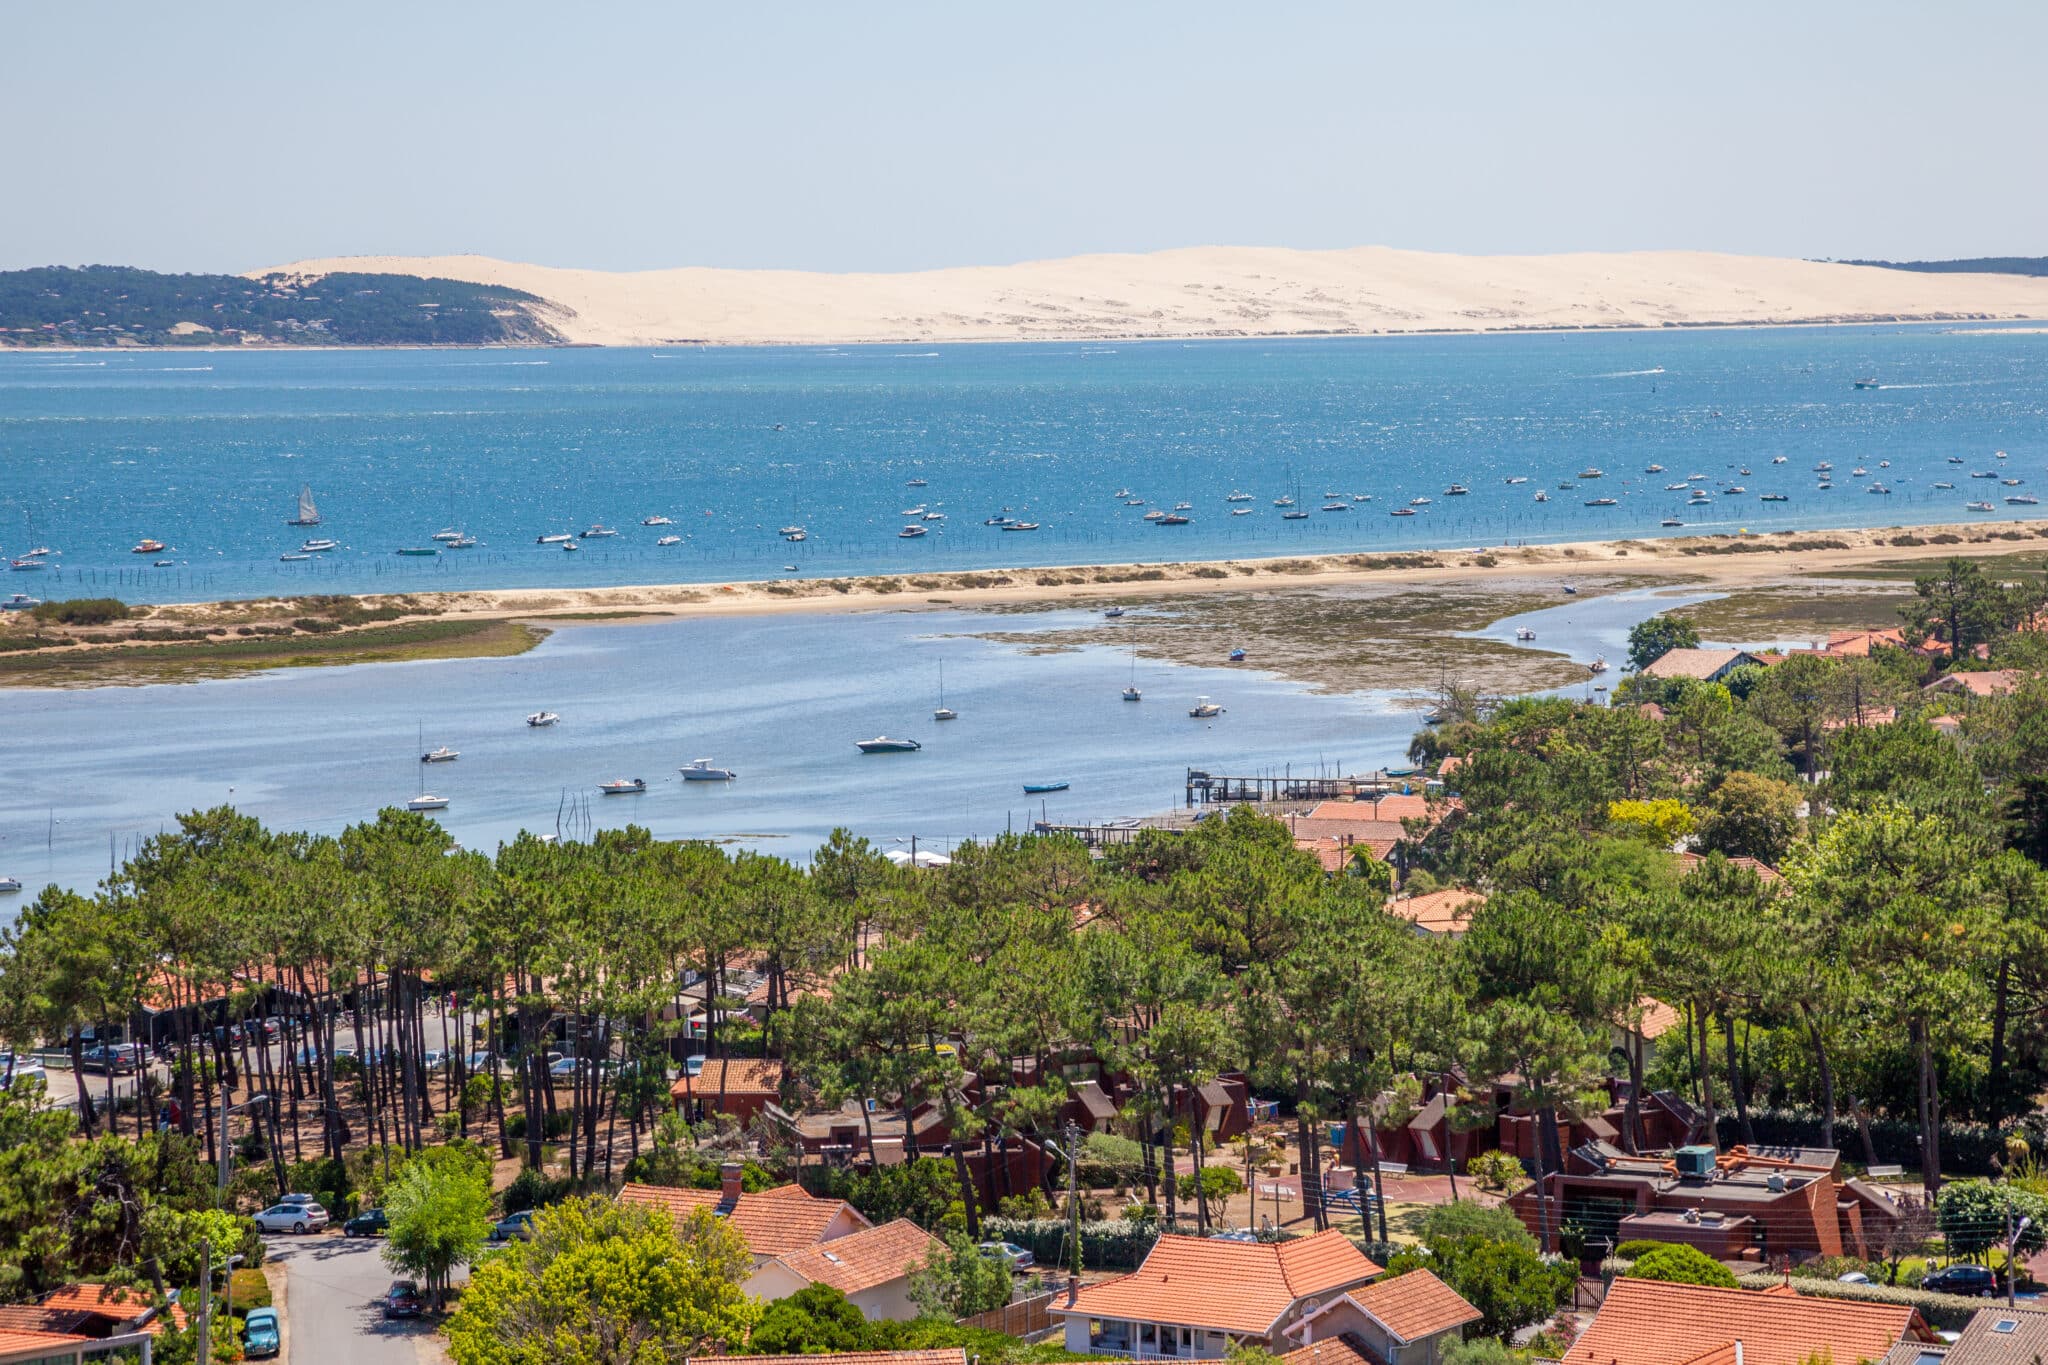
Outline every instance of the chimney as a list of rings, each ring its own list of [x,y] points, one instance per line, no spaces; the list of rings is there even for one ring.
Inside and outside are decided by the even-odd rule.
[[[720,1165],[721,1187],[721,1203],[735,1203],[741,1197],[742,1189],[743,1162],[735,1161],[727,1161]]]

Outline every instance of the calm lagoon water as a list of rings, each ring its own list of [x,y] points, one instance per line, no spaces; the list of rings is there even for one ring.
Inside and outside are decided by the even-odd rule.
[[[439,818],[465,846],[488,849],[519,831],[642,823],[664,837],[710,837],[802,859],[838,824],[885,845],[912,837],[937,848],[1045,814],[1082,822],[1158,812],[1178,802],[1187,766],[1227,772],[1360,771],[1401,761],[1423,698],[1370,692],[1317,693],[1248,665],[1178,666],[1139,661],[1140,703],[1120,701],[1132,665],[1113,626],[1101,647],[1045,654],[969,637],[976,630],[1072,629],[1100,618],[1067,610],[1003,618],[940,611],[718,619],[569,627],[518,659],[440,661],[300,670],[193,684],[69,691],[0,690],[0,767],[14,776],[0,819],[0,869],[29,883],[90,887],[118,854],[190,809],[229,802],[275,826],[332,833],[414,795],[423,781],[453,803]],[[1630,624],[1678,600],[1641,593],[1567,601],[1484,632],[1511,641],[1514,624],[1532,624],[1542,649],[1619,661]],[[682,783],[676,768],[700,756],[738,770],[732,784]],[[882,733],[922,740],[917,754],[862,756],[853,742]],[[647,778],[645,795],[600,797],[596,784],[617,776]],[[1185,712],[1201,693],[1228,707],[1220,719],[1195,722]],[[462,752],[456,763],[423,767],[417,754],[444,742]],[[1023,796],[1023,782],[1066,779],[1072,789],[1043,799]],[[532,731],[522,717],[543,706],[563,716],[558,727]],[[940,662],[954,722],[933,722]]]
[[[1138,559],[1185,559],[1657,534],[1671,514],[1698,530],[1852,526],[1967,519],[1964,502],[1988,497],[2005,517],[2041,511],[2001,502],[2048,481],[2048,335],[1922,326],[1288,341],[550,351],[0,353],[0,551],[59,548],[62,569],[0,579],[43,596],[111,593],[153,601],[323,591],[612,584],[849,574]],[[279,562],[307,533],[284,525],[301,484],[311,484],[337,551],[307,563]],[[1668,483],[1695,472],[1746,489],[1690,516]],[[482,544],[429,559],[396,556],[446,526],[467,529]],[[1159,528],[1113,494],[1126,487],[1150,506],[1193,505],[1190,525]],[[536,538],[597,524],[621,530],[568,555]],[[1334,493],[1350,510],[1284,522],[1272,499],[1293,494],[1316,510]],[[944,513],[919,540],[897,537],[914,507]],[[1042,529],[1008,534],[983,523],[1005,509]],[[1964,476],[1992,468],[2029,481],[2024,490]],[[1811,465],[1834,463],[1836,488],[1819,492]],[[1414,518],[1387,515],[1418,495],[1434,500]],[[129,553],[146,536],[173,547],[161,556]],[[800,545],[775,534],[793,522],[811,532]],[[1557,489],[1590,465],[1607,477]]]

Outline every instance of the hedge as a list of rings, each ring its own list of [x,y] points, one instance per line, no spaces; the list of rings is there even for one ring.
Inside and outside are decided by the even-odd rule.
[[[2017,1132],[2029,1139],[2037,1158],[2048,1162],[2048,1146],[2040,1133],[2019,1127],[1996,1129],[1981,1124],[1945,1123],[1941,1129],[1943,1173],[1993,1175],[1992,1157],[2003,1157],[2005,1136]],[[1803,1110],[1751,1110],[1752,1129],[1758,1145],[1820,1147],[1821,1127],[1818,1115]],[[1870,1120],[1871,1140],[1879,1162],[1918,1168],[1920,1160],[1918,1123],[1900,1119],[1874,1118]],[[1845,1114],[1835,1124],[1836,1147],[1846,1160],[1861,1163],[1866,1155],[1856,1123]],[[1724,1141],[1740,1141],[1741,1128],[1732,1115],[1722,1114],[1720,1131]]]
[[[1913,1307],[1932,1328],[1960,1331],[1977,1312],[1994,1304],[1990,1300],[1875,1284],[1857,1284],[1828,1279],[1786,1277],[1774,1272],[1760,1271],[1737,1276],[1738,1287],[1748,1290],[1776,1289],[1787,1283],[1797,1294],[1812,1297]],[[1628,1275],[1634,1263],[1611,1259],[1604,1268],[1604,1277],[1608,1283]]]
[[[272,1306],[273,1300],[268,1278],[262,1270],[251,1268],[239,1268],[230,1272],[233,1292],[232,1300],[237,1312]]]

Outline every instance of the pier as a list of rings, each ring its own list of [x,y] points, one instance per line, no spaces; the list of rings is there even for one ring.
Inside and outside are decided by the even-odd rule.
[[[1202,770],[1187,769],[1183,800],[1188,807],[1218,804],[1342,800],[1387,793],[1420,781],[1412,769],[1385,770],[1365,775],[1295,775],[1289,774],[1244,776],[1213,774]]]

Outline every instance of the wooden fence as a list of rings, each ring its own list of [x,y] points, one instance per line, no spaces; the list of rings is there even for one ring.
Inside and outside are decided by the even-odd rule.
[[[1010,1302],[998,1308],[958,1320],[958,1325],[994,1331],[1014,1337],[1028,1338],[1050,1330],[1059,1324],[1048,1311],[1065,1297],[1065,1290],[1060,1290],[1032,1298]]]

